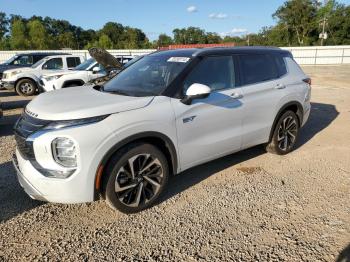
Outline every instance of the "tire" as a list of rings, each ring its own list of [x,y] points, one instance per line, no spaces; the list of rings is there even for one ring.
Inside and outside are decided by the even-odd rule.
[[[23,79],[19,81],[18,81],[15,88],[17,94],[23,96],[31,96],[35,94],[37,89],[37,85],[36,84],[33,80],[29,79]]]
[[[298,137],[300,125],[297,115],[291,111],[286,111],[279,119],[275,127],[271,141],[267,144],[266,149],[268,152],[273,153],[279,155],[283,155],[287,154],[293,150],[295,146]]]
[[[139,212],[154,205],[163,192],[167,185],[169,177],[169,169],[167,160],[163,153],[156,147],[150,144],[142,143],[134,143],[124,147],[115,154],[109,162],[106,168],[105,178],[103,182],[103,190],[105,194],[106,202],[114,209],[127,214]],[[134,171],[132,173],[131,165]]]

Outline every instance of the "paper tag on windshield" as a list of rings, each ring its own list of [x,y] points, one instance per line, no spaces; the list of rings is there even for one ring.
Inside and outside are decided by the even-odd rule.
[[[187,57],[171,57],[166,61],[170,62],[185,63],[189,61],[191,59]]]

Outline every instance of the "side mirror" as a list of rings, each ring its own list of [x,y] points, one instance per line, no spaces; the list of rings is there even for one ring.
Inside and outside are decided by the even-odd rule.
[[[101,69],[97,66],[93,67],[92,70],[93,74],[95,74],[99,72],[100,70]]]
[[[196,83],[194,83],[187,89],[185,97],[182,99],[181,100],[182,103],[188,105],[190,105],[194,99],[198,99],[207,98],[210,94],[211,90],[210,87],[207,86],[202,84]]]

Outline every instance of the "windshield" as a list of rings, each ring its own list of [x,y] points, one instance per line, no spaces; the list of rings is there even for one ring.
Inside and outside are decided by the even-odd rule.
[[[115,77],[104,85],[104,91],[108,92],[112,92],[124,95],[133,96],[152,96],[161,94],[170,84],[176,77],[186,66],[190,59],[189,57],[173,57],[161,55],[153,55],[151,56],[147,56],[126,68]]]
[[[47,61],[47,59],[43,59],[36,62],[36,63],[31,66],[31,68],[36,68],[42,64]]]
[[[10,64],[18,58],[18,56],[14,56],[12,57],[3,63],[6,64]]]
[[[86,70],[92,65],[97,62],[96,61],[94,58],[91,58],[87,60],[74,68],[74,70],[82,70],[80,71]]]

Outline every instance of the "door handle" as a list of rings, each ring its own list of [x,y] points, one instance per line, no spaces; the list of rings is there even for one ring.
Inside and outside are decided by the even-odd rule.
[[[286,86],[282,84],[277,84],[275,88],[278,89],[282,89],[286,88]]]
[[[232,93],[230,96],[235,99],[239,99],[243,98],[243,95],[238,93]]]

